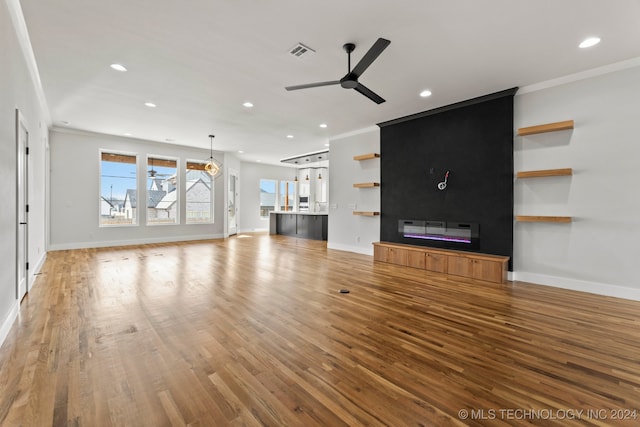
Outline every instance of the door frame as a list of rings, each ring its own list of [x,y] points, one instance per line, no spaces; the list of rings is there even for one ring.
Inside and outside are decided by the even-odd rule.
[[[238,230],[238,217],[239,211],[238,207],[239,195],[239,173],[236,169],[228,168],[227,186],[226,209],[225,208],[226,215],[227,231],[227,235],[229,236],[237,234]],[[235,213],[234,217],[235,223],[233,226],[229,220],[229,215],[231,207],[231,200],[229,196],[231,189],[232,175],[235,179],[234,204]]]
[[[18,108],[16,110],[16,224],[16,298],[20,301],[29,291],[29,259],[28,255],[29,251],[29,227],[28,223],[29,189],[29,141],[30,135],[28,123]],[[24,144],[22,143],[21,134],[24,130],[25,137]]]

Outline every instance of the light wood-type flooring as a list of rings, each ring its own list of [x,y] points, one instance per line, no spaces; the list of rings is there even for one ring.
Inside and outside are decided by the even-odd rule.
[[[640,303],[524,283],[491,284],[374,262],[370,256],[327,249],[324,242],[261,234],[250,234],[219,240],[50,252],[34,287],[22,303],[20,315],[0,351],[0,426],[303,426],[592,425],[640,425]],[[351,291],[340,295],[341,287]]]

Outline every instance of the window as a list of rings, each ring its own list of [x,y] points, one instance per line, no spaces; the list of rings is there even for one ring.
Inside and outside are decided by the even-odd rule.
[[[101,152],[100,173],[99,226],[124,225],[133,225],[137,223],[137,160],[136,155],[108,152]]]
[[[295,181],[280,181],[280,192],[279,197],[280,211],[290,211],[294,210],[295,185]]]
[[[205,170],[205,163],[194,161],[187,161],[186,178],[186,224],[198,224],[213,223],[213,179]]]
[[[276,180],[262,179],[260,181],[260,218],[268,218],[270,212],[274,210],[276,205]]]
[[[149,156],[147,160],[147,185],[146,190],[147,224],[153,225],[158,224],[178,224],[179,203],[177,183],[177,161],[174,159],[166,159],[153,156]]]
[[[316,184],[315,194],[316,204],[316,212],[326,212],[328,207],[328,170],[325,168],[317,169]]]

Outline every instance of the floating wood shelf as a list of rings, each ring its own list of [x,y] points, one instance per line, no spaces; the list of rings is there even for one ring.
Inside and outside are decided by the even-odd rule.
[[[569,223],[572,221],[572,217],[562,216],[516,216],[516,221],[523,222],[539,222],[560,223]]]
[[[366,216],[371,216],[371,217],[380,215],[380,212],[372,211],[353,211],[353,215]]]
[[[552,123],[533,126],[520,128],[518,130],[518,135],[523,136],[556,131],[566,130],[574,128],[574,121],[572,120],[565,121]]]
[[[560,169],[537,170],[531,171],[523,171],[517,172],[517,178],[527,178],[542,177],[565,176],[571,176],[573,171],[572,172],[572,168],[564,168]]]
[[[380,183],[376,182],[367,182],[365,183],[354,183],[353,186],[355,188],[368,188],[379,187],[380,185]]]
[[[353,159],[358,161],[365,160],[373,159],[381,157],[380,156],[380,154],[376,153],[367,153],[369,154],[358,155],[353,157]]]

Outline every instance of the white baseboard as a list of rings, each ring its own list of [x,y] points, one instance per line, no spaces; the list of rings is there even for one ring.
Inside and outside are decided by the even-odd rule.
[[[0,345],[1,347],[5,340],[8,335],[10,330],[18,315],[20,306],[19,301],[15,300],[7,316],[2,323],[0,327]]]
[[[556,287],[606,296],[621,298],[631,300],[640,301],[640,288],[633,288],[601,283],[587,281],[569,278],[552,276],[527,272],[515,272],[512,274],[513,280]]]
[[[252,228],[250,229],[238,229],[238,234],[243,233],[247,233],[264,232],[268,232],[269,230],[269,228]]]
[[[34,267],[30,269],[29,282],[29,284],[28,289],[31,290],[36,282],[37,274],[40,271],[46,260],[46,252],[43,252],[42,255],[39,260],[35,263]]]
[[[20,303],[18,300],[15,300],[7,316],[2,323],[0,327],[0,347],[4,342],[19,313]],[[28,289],[31,291],[36,281],[36,275],[40,270],[44,264],[46,257],[46,252],[44,252],[38,261],[34,264],[33,268],[30,268],[29,283]]]
[[[48,247],[50,251],[63,250],[82,249],[121,246],[140,245],[144,244],[165,243],[188,241],[206,240],[213,239],[220,239],[224,238],[224,234],[208,234],[210,235],[186,236],[176,236],[153,238],[147,238],[127,240],[108,241],[82,242],[58,244],[52,244]]]
[[[518,281],[555,287],[606,296],[638,301],[640,301],[640,288],[633,288],[615,285],[587,281],[569,278],[559,277],[526,272],[508,272],[507,279],[511,281]],[[358,253],[373,256],[373,249],[367,250],[367,248],[331,243],[327,244],[328,249],[332,249]]]
[[[347,245],[340,244],[329,242],[328,241],[327,246],[328,249],[332,249],[356,253],[373,256],[373,248],[371,245],[368,247],[362,247]]]

